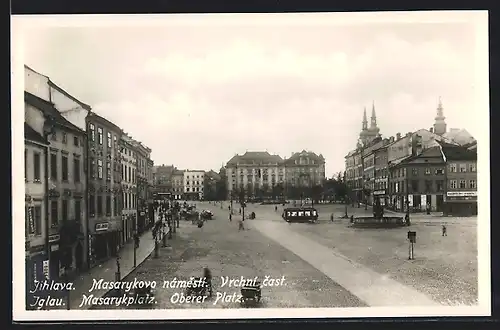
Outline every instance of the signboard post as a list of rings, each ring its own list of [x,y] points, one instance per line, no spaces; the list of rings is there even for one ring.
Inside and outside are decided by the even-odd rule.
[[[414,231],[408,231],[407,237],[409,241],[409,255],[408,260],[414,260],[414,243],[416,243],[416,232]]]

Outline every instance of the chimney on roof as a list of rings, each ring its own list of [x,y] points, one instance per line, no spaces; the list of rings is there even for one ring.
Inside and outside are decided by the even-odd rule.
[[[396,140],[399,140],[401,137],[401,133],[397,133],[396,136]]]
[[[432,126],[429,130],[432,134],[433,132],[433,128]]]
[[[389,142],[392,143],[395,141],[394,136],[392,136],[389,138]]]

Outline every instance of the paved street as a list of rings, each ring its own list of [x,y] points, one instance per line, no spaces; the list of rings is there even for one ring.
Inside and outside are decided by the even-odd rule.
[[[285,286],[267,286],[262,289],[263,299],[261,307],[351,307],[366,306],[363,302],[307,262],[253,228],[238,232],[238,215],[234,215],[232,223],[228,219],[227,202],[223,210],[207,203],[198,203],[199,208],[203,207],[213,210],[216,219],[209,221],[200,229],[186,221],[181,221],[181,227],[175,239],[169,242],[172,248],[162,248],[160,259],[150,258],[134,272],[129,275],[126,280],[130,281],[136,278],[151,280],[161,283],[165,280],[186,279],[190,276],[202,276],[203,267],[210,267],[214,280],[214,297],[200,304],[187,304],[173,303],[171,299],[175,293],[183,293],[183,289],[164,289],[159,286],[156,291],[157,303],[154,307],[158,309],[173,308],[240,308],[239,302],[216,300],[225,293],[227,297],[234,293],[239,294],[240,287],[222,287],[221,275],[236,279],[242,276],[247,278],[271,276],[270,278],[280,279],[285,276]],[[248,219],[245,224],[251,226]]]
[[[435,217],[419,214],[412,215],[412,230],[417,232],[417,242],[415,246],[415,260],[408,261],[408,243],[406,239],[407,227],[394,229],[359,229],[347,228],[348,220],[338,218],[344,214],[345,205],[317,205],[321,218],[317,225],[299,224],[287,225],[280,217],[282,205],[276,214],[272,205],[250,205],[248,209],[256,212],[258,218],[272,219],[281,225],[281,230],[287,228],[311,240],[331,249],[352,261],[386,276],[427,295],[435,301],[447,305],[472,304],[477,302],[478,287],[477,278],[477,218],[467,218]],[[362,208],[349,208],[348,215],[369,215],[371,208],[366,211]],[[445,222],[447,226],[448,236],[441,237],[441,226]],[[333,224],[328,219],[332,212],[336,215]]]

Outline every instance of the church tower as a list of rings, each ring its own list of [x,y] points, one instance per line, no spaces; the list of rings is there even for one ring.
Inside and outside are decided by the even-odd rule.
[[[373,134],[375,139],[379,134],[380,129],[377,126],[376,114],[375,109],[374,101],[373,100],[372,106],[371,123],[370,130]]]
[[[364,131],[368,129],[368,124],[367,119],[366,108],[365,106],[364,111],[362,125],[362,131]]]
[[[434,133],[439,135],[443,135],[446,131],[447,125],[446,126],[445,118],[443,113],[443,109],[441,99],[440,97],[437,109],[437,114],[435,118],[434,129]]]
[[[366,110],[366,106],[364,109],[362,125],[362,130],[360,133],[359,137],[359,141],[362,145],[366,145],[370,143],[372,141],[379,136],[379,129],[377,126],[376,116],[375,111],[374,102],[372,108],[371,122],[369,128],[368,125]]]

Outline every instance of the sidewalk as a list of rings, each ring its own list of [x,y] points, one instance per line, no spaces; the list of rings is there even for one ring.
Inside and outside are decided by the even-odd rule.
[[[82,274],[73,281],[75,290],[71,291],[70,302],[71,309],[88,309],[90,305],[79,306],[82,300],[84,294],[88,296],[94,279],[98,280],[102,279],[105,281],[115,281],[115,273],[117,269],[116,264],[116,258],[112,258],[89,270],[89,272]],[[134,240],[125,244],[119,252],[120,262],[121,278],[124,278],[133,271]],[[136,266],[139,266],[151,254],[154,249],[154,241],[150,230],[143,233],[140,240],[140,245],[136,252]],[[96,297],[102,297],[108,290],[95,290],[91,293]]]
[[[268,221],[255,221],[250,224],[263,234],[277,242],[309,263],[370,306],[438,306],[439,304],[427,296],[410,287],[404,285],[389,278],[389,276],[380,274],[344,256],[332,249],[324,246],[315,241],[293,231],[285,224]]]

